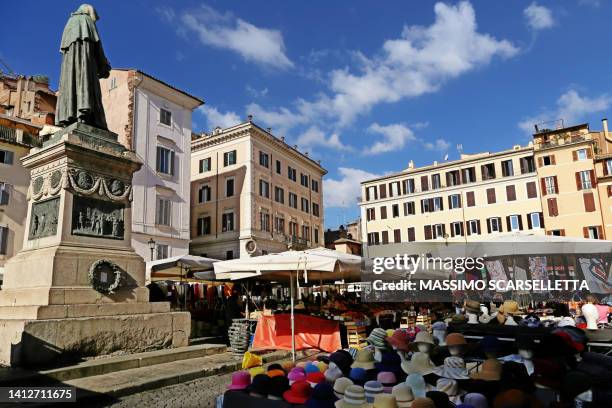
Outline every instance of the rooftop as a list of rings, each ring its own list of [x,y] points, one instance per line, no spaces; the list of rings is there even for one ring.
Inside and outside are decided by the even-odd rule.
[[[214,130],[210,133],[204,133],[196,137],[193,134],[191,143],[192,147],[192,151],[200,145],[218,140],[220,138],[229,134],[250,128],[258,130],[261,135],[268,138],[272,142],[288,151],[299,156],[323,171],[323,175],[328,173],[321,165],[320,160],[315,160],[310,157],[308,153],[303,153],[298,150],[297,146],[290,146],[285,142],[284,137],[279,138],[271,133],[271,129],[264,129],[249,119],[249,120],[240,123],[223,129],[219,127]]]
[[[114,70],[127,71],[134,71],[145,76],[162,84],[178,92],[199,102],[200,104],[204,104],[206,102],[201,97],[195,96],[164,81],[156,77],[141,70],[133,68],[113,68]]]

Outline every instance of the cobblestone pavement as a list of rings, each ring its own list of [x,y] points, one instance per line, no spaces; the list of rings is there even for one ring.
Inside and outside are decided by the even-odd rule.
[[[224,374],[222,375],[207,377],[184,383],[174,385],[154,390],[147,391],[122,397],[113,402],[102,402],[98,404],[90,404],[88,401],[88,406],[99,408],[105,407],[120,408],[130,408],[134,407],[143,408],[194,408],[196,407],[201,408],[216,407],[215,401],[217,396],[223,393],[227,384],[231,383],[231,374]]]

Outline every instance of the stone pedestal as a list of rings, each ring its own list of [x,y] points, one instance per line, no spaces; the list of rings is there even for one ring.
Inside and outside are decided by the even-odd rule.
[[[46,364],[57,358],[99,355],[119,351],[139,352],[164,347],[187,346],[190,332],[190,318],[187,312],[170,312],[168,303],[148,303],[148,290],[145,286],[145,265],[143,259],[131,248],[131,183],[133,174],[142,164],[133,154],[118,143],[116,134],[82,124],[74,124],[59,131],[23,159],[23,165],[31,171],[31,183],[28,195],[27,231],[23,249],[6,264],[3,285],[0,291],[0,365]]]

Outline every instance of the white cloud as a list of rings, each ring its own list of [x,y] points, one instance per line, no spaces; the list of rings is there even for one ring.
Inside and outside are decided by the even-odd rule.
[[[195,32],[202,43],[208,45],[223,49],[229,49],[241,55],[245,60],[255,62],[262,65],[282,69],[293,68],[293,62],[287,57],[282,33],[278,30],[258,27],[237,17],[230,13],[220,13],[207,5],[203,5],[198,9],[191,12],[184,12],[181,18],[183,24],[189,29]]]
[[[155,8],[155,11],[160,17],[163,20],[167,23],[173,23],[176,16],[175,10],[168,6],[159,6]]]
[[[208,130],[211,130],[217,126],[225,128],[241,123],[242,121],[239,116],[239,115],[232,111],[222,113],[216,108],[208,105],[204,105],[199,108],[200,112],[206,117]]]
[[[251,97],[255,98],[259,98],[264,97],[268,94],[269,91],[267,87],[266,87],[262,89],[258,89],[248,84],[245,86],[245,90]]]
[[[283,133],[296,126],[307,122],[306,118],[301,115],[297,114],[286,108],[282,107],[277,110],[267,110],[258,104],[256,103],[251,103],[246,106],[246,112],[254,116],[254,121],[258,122],[260,121],[272,127],[275,131],[275,133]]]
[[[580,95],[580,93],[574,89],[570,89],[559,97],[556,102],[556,107],[553,109],[546,109],[539,114],[522,120],[518,125],[521,129],[530,134],[534,132],[534,125],[546,122],[551,122],[562,118],[566,127],[585,119],[587,115],[608,110],[612,105],[612,96],[605,94],[600,95],[592,98]]]
[[[402,149],[408,141],[415,141],[416,139],[411,129],[402,124],[393,124],[382,126],[377,123],[373,123],[368,128],[368,132],[382,135],[383,139],[376,142],[370,146],[366,146],[364,150],[364,154],[369,155],[379,154]]]
[[[322,146],[337,150],[353,150],[348,146],[347,146],[342,143],[338,134],[333,132],[328,138],[322,130],[315,126],[311,126],[297,138],[297,143],[299,148],[305,147],[306,148],[312,148],[316,146]]]
[[[527,25],[534,30],[541,30],[551,28],[555,23],[553,18],[552,11],[546,7],[533,2],[528,7],[524,9],[523,13],[527,21]]]
[[[425,142],[424,145],[427,150],[442,152],[447,152],[451,146],[450,142],[447,141],[443,139],[439,138],[440,139],[437,139],[433,142]]]
[[[478,32],[475,13],[470,3],[462,2],[455,6],[437,2],[434,8],[435,20],[430,26],[412,26],[404,28],[399,38],[385,41],[379,54],[369,57],[359,52],[352,53],[358,64],[357,72],[348,68],[332,70],[329,75],[329,93],[316,96],[313,100],[300,99],[295,102],[293,110],[282,108],[286,114],[290,113],[301,119],[295,123],[318,123],[322,120],[327,120],[334,128],[348,125],[359,115],[366,113],[375,106],[382,103],[393,103],[405,98],[415,97],[436,91],[447,81],[466,73],[483,67],[490,63],[494,57],[508,58],[517,54],[518,48],[506,40],[499,40],[488,34]]]
[[[361,194],[360,182],[378,177],[378,175],[359,169],[352,168],[338,167],[339,179],[325,178],[323,182],[324,186],[324,203],[325,207],[336,207],[347,208],[355,206]]]

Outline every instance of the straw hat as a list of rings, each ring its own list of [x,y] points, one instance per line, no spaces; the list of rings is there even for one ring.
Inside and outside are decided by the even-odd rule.
[[[498,359],[490,358],[485,360],[481,366],[481,371],[471,374],[471,379],[479,379],[489,381],[496,381],[500,380],[502,372],[502,363],[497,360]]]
[[[457,381],[453,379],[443,378],[439,378],[436,383],[436,389],[446,394],[450,397],[454,397],[458,395],[459,389]]]
[[[378,348],[386,348],[387,346],[386,337],[387,339],[387,333],[384,329],[380,328],[375,328],[370,334],[366,340],[370,344]]]
[[[470,378],[468,373],[464,359],[460,357],[456,356],[451,356],[444,359],[444,365],[437,367],[432,371],[439,376],[448,379],[453,379],[457,380]]]
[[[371,402],[370,403],[374,401],[374,397],[378,394],[382,394],[384,391],[384,389],[381,383],[377,381],[367,381],[364,385],[364,389],[366,394],[366,398],[367,402]]]
[[[434,401],[432,399],[425,397],[419,397],[421,398],[416,398],[412,403],[412,408],[436,408]]]
[[[475,300],[466,300],[464,306],[465,311],[471,313],[477,314],[480,313],[480,302]]]
[[[467,341],[462,333],[451,333],[446,336],[446,345],[449,346],[460,346],[467,345]]]
[[[353,381],[348,378],[344,377],[342,377],[337,379],[334,383],[333,389],[334,393],[337,398],[342,399],[344,395],[345,391],[348,386],[354,385]]]
[[[398,408],[397,402],[395,397],[389,394],[378,394],[380,395],[376,395],[372,408]]]
[[[421,331],[417,333],[413,343],[417,344],[420,343],[425,343],[429,344],[434,345],[434,340],[432,335],[426,331]]]
[[[355,385],[351,385],[346,388],[343,398],[335,403],[335,408],[369,408],[372,406],[366,402],[366,396],[364,388],[360,386]]]
[[[506,300],[500,308],[499,311],[505,314],[506,315],[515,315],[520,314],[519,306],[517,302],[513,300]]]
[[[396,398],[398,408],[409,408],[414,398],[412,391],[409,385],[405,383],[400,383],[392,388],[391,394]]]
[[[373,369],[375,361],[374,359],[374,355],[372,351],[368,349],[359,349],[356,356],[355,360],[351,366],[353,368],[362,368],[368,370]]]
[[[435,367],[428,354],[420,352],[416,352],[412,355],[412,359],[409,361],[402,362],[401,367],[403,371],[407,374],[417,373],[423,375],[432,373]]]

